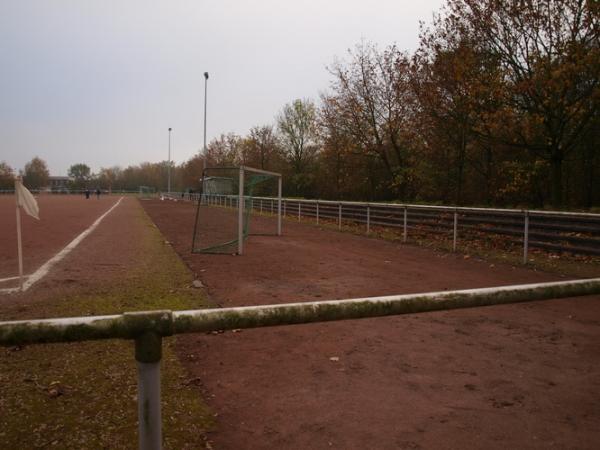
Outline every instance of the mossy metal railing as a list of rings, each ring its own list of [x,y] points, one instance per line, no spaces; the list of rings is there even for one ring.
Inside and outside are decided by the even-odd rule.
[[[393,203],[340,201],[287,198],[282,198],[283,216],[294,215],[300,221],[302,217],[315,220],[318,225],[323,218],[337,223],[338,229],[342,229],[342,221],[357,224],[365,224],[367,234],[370,234],[373,226],[396,229],[402,229],[402,242],[407,242],[408,230],[421,224],[426,225],[433,213],[439,213],[438,218],[448,217],[449,223],[443,224],[438,220],[437,224],[451,233],[453,251],[457,250],[459,239],[459,228],[497,235],[511,236],[514,242],[522,241],[523,248],[522,259],[524,265],[528,262],[529,247],[534,247],[554,251],[568,251],[572,253],[598,255],[600,250],[598,238],[600,214],[593,213],[554,211],[443,206]],[[252,200],[262,212],[263,202],[272,202],[274,197],[256,197]],[[540,223],[549,219],[575,221],[569,225],[555,225]],[[232,197],[212,194],[212,203],[227,206],[227,201],[220,203],[218,197]],[[198,194],[188,194],[188,200],[198,200]],[[580,224],[591,220],[593,225],[585,227]],[[593,236],[582,237],[580,232],[587,233],[593,232]],[[502,223],[505,219],[513,222],[510,226]],[[429,219],[422,219],[423,213],[429,215]],[[580,246],[573,246],[573,242],[579,242]],[[530,240],[535,237],[539,242]],[[548,239],[556,242],[549,244]],[[435,234],[439,232],[430,228]],[[412,216],[410,222],[407,216]],[[481,219],[482,215],[488,220]],[[414,216],[421,216],[420,220]],[[538,240],[545,239],[544,243]]]
[[[309,323],[408,314],[570,297],[600,294],[600,278],[593,279],[464,290],[339,300],[231,308],[178,311],[153,311],[128,313],[117,315],[21,321],[0,322],[0,345],[8,346],[15,345],[66,342],[117,338],[134,340],[138,372],[139,448],[144,449],[160,449],[162,444],[160,398],[160,364],[162,349],[162,337],[176,334]]]

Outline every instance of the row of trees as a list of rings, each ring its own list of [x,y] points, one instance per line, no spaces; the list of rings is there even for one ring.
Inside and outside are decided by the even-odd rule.
[[[24,184],[29,187],[35,189],[48,187],[49,173],[46,162],[38,157],[35,157],[26,164],[24,169],[18,173],[22,176]],[[4,161],[0,161],[0,190],[10,190],[14,188],[14,179],[17,174],[15,170]]]
[[[165,190],[168,166],[166,161],[160,163],[143,163],[137,166],[130,166],[124,169],[118,166],[107,168],[101,168],[98,173],[93,173],[90,167],[83,163],[78,163],[71,166],[68,171],[69,181],[66,187],[73,190],[79,190],[89,188],[94,189],[138,191],[140,185],[153,187],[157,190]],[[49,170],[45,161],[39,157],[35,157],[26,164],[23,170],[19,170],[18,173],[23,179],[24,184],[32,190],[47,189],[51,187]],[[18,174],[13,168],[4,161],[0,161],[0,190],[10,190],[14,188],[14,177]],[[182,177],[186,172],[185,167],[190,165],[186,163],[180,167],[172,166],[173,175],[178,180],[176,189],[182,189],[182,186],[197,186],[199,175],[189,173],[185,181]],[[203,168],[199,168],[199,173],[201,174]]]
[[[600,3],[582,0],[528,0],[518,1],[478,0],[450,0],[428,29],[422,25],[419,48],[411,55],[392,45],[382,50],[363,41],[342,60],[336,60],[329,68],[332,78],[329,90],[320,96],[319,106],[306,98],[286,105],[277,117],[275,126],[256,127],[245,137],[228,134],[212,141],[201,157],[209,164],[245,163],[286,173],[287,194],[342,199],[375,199],[493,205],[568,206],[589,207],[600,204],[600,114]]]
[[[321,94],[318,102],[300,98],[284,106],[271,125],[256,126],[245,136],[222,134],[186,163],[171,167],[172,190],[197,189],[203,167],[244,164],[283,173],[285,195],[351,200],[385,200],[418,201],[463,205],[590,207],[600,205],[600,3],[592,0],[449,0],[430,27],[421,26],[420,45],[412,55],[392,45],[383,49],[364,41],[328,68],[332,79],[328,90]],[[140,184],[166,190],[167,161],[120,168],[104,168],[94,176],[84,164],[72,166],[69,174],[79,183],[92,183],[102,188],[136,190]]]

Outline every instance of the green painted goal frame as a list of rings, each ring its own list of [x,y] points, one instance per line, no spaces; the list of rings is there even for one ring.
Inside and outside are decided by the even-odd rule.
[[[272,172],[247,166],[238,167],[219,167],[205,168],[202,173],[200,194],[198,198],[192,243],[192,253],[208,253],[227,254],[236,253],[241,256],[244,251],[244,242],[249,234],[249,226],[254,194],[263,183],[277,181],[277,236],[281,236],[282,200],[282,177],[280,173]],[[232,236],[220,242],[207,245],[199,236],[199,224],[203,214],[209,213],[204,207],[214,201],[216,197],[222,205],[237,209],[236,220],[237,236]],[[230,176],[218,176],[226,174]]]
[[[156,190],[154,187],[146,186],[141,186],[140,184],[139,189],[139,197],[143,199],[147,199],[155,196],[156,194]]]

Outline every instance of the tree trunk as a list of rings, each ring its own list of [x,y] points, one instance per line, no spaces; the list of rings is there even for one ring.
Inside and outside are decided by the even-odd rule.
[[[556,148],[551,151],[552,156],[550,160],[551,171],[550,175],[551,187],[551,202],[553,207],[558,208],[563,207],[563,189],[562,170],[563,156],[560,149]]]
[[[462,199],[462,195],[464,171],[466,151],[466,133],[463,127],[461,134],[461,140],[457,157],[457,171],[456,190],[455,205],[461,205]]]
[[[485,188],[485,204],[489,206],[492,202],[492,194],[493,172],[493,156],[491,146],[486,145],[484,150],[485,154],[485,168],[484,172],[485,176],[484,184]]]

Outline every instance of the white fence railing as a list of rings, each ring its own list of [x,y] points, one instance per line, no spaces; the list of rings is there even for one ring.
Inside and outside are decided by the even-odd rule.
[[[138,389],[139,449],[161,449],[162,437],[160,388],[160,362],[162,355],[162,338],[176,334],[311,323],[418,313],[579,296],[600,294],[600,278],[595,279],[465,290],[340,300],[231,308],[178,311],[156,311],[127,313],[119,315],[0,322],[0,345],[6,346],[119,338],[135,340],[135,357],[138,368]]]
[[[529,248],[538,248],[550,251],[567,252],[577,254],[600,255],[600,214],[572,212],[532,210],[453,207],[407,204],[313,200],[282,198],[282,216],[313,219],[318,224],[324,220],[336,223],[340,230],[344,224],[364,225],[366,234],[371,233],[375,227],[401,230],[402,240],[406,243],[410,232],[423,232],[449,236],[452,241],[452,248],[456,252],[460,237],[474,233],[503,236],[503,240],[523,247],[522,258],[524,264],[528,261]],[[235,207],[236,203],[232,196],[211,194],[204,196],[206,202],[214,205]],[[272,212],[274,197],[252,197],[252,204],[254,209],[261,212]],[[170,193],[170,197],[196,201],[200,194],[178,193]]]

